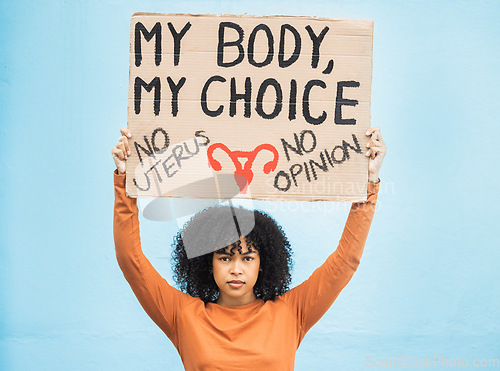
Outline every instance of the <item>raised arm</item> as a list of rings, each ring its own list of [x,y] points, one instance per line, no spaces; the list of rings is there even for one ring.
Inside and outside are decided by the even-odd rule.
[[[150,317],[175,344],[177,343],[176,335],[173,329],[177,311],[191,301],[195,299],[170,286],[159,274],[144,255],[141,248],[138,214],[138,210],[135,199],[126,196],[125,187],[125,162],[130,151],[127,138],[130,134],[127,129],[123,129],[119,144],[113,148],[112,152],[117,168],[114,175],[115,200],[114,209],[114,220],[113,227],[116,255],[120,267],[125,277],[141,305]]]
[[[346,224],[337,248],[327,259],[323,265],[314,271],[310,278],[295,288],[284,294],[281,298],[296,315],[302,330],[301,340],[305,334],[326,312],[352,277],[358,266],[363,252],[373,216],[379,187],[379,180],[378,175],[386,150],[378,128],[371,128],[366,134],[370,139],[366,156],[370,157],[369,166],[369,181],[367,193],[367,201],[363,203],[353,203]]]

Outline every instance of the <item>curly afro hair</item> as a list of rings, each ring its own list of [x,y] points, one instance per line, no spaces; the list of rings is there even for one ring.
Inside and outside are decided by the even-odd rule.
[[[280,225],[270,216],[264,212],[247,210],[241,207],[224,206],[220,205],[208,208],[194,215],[174,237],[172,257],[174,280],[182,291],[194,297],[198,297],[206,303],[217,301],[219,294],[219,289],[213,277],[212,268],[212,261],[214,252],[221,251],[230,246],[240,249],[239,236],[244,237],[248,245],[259,251],[261,271],[253,289],[256,297],[267,301],[285,293],[288,289],[291,280],[292,258],[292,252],[289,242]],[[185,241],[189,249],[208,252],[196,257],[189,259],[186,250]]]

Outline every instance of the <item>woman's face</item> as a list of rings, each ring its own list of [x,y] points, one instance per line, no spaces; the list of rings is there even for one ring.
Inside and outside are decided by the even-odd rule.
[[[228,306],[238,306],[250,303],[256,299],[253,289],[258,277],[260,265],[260,256],[256,249],[249,249],[245,238],[241,238],[241,253],[235,247],[231,253],[231,246],[227,247],[223,253],[213,253],[213,275],[216,283],[220,290],[220,292],[217,304]]]

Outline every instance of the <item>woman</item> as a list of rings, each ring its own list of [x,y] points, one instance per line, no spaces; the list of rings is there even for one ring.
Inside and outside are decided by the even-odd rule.
[[[178,351],[186,370],[293,370],[296,350],[307,332],[326,312],[353,275],[359,263],[373,216],[379,185],[378,175],[386,150],[378,128],[370,128],[365,135],[370,137],[366,154],[369,158],[369,175],[368,198],[366,203],[353,203],[338,247],[320,267],[302,284],[288,291],[290,260],[289,244],[279,226],[267,214],[256,212],[254,230],[228,246],[221,242],[219,250],[198,258],[187,259],[180,234],[176,238],[177,242],[174,254],[176,279],[184,293],[172,287],[158,273],[143,254],[141,249],[136,199],[128,198],[125,193],[125,173],[127,156],[130,152],[128,140],[131,136],[127,129],[121,129],[122,136],[112,152],[117,169],[114,176],[115,190],[114,231],[116,253],[119,265],[136,296],[146,312],[171,340]],[[197,214],[185,228],[184,233],[197,233],[202,244],[215,235],[224,235],[224,230],[213,228],[210,222],[215,214],[228,214],[217,208]]]

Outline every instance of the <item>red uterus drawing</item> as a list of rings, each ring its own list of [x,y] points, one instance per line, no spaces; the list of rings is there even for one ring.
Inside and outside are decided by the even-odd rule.
[[[207,155],[210,166],[216,171],[222,170],[221,163],[213,158],[213,154],[214,150],[219,148],[228,154],[236,168],[234,175],[237,184],[243,194],[247,192],[247,188],[253,180],[254,172],[253,174],[252,167],[253,163],[258,153],[263,150],[270,151],[274,156],[273,160],[266,163],[263,168],[264,173],[267,174],[275,170],[278,162],[279,154],[275,147],[269,144],[260,144],[252,151],[230,151],[227,146],[221,143],[215,143],[210,146],[207,151]],[[243,166],[238,158],[246,158],[247,160]]]

